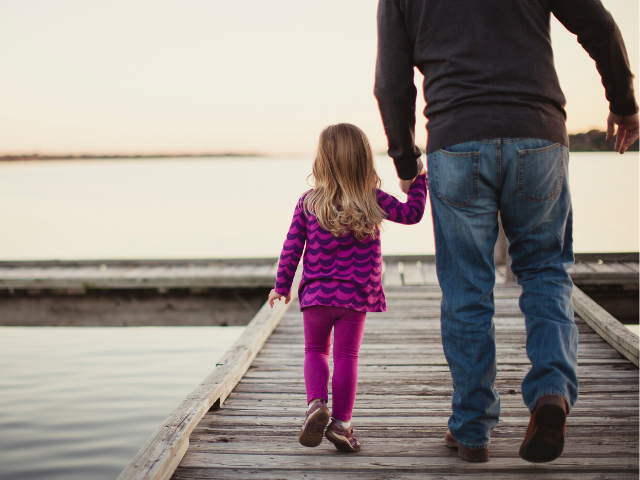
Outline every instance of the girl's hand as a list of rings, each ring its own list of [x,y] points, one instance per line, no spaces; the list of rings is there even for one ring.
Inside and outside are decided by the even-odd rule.
[[[400,179],[399,184],[400,188],[403,193],[408,194],[410,188],[414,182],[417,177],[412,178],[414,179],[406,180]]]
[[[420,158],[419,163],[420,161],[419,167],[419,171],[418,175],[426,174],[427,172],[426,167],[424,163]]]
[[[273,308],[274,306],[274,302],[276,299],[279,300],[284,297],[285,299],[285,304],[289,303],[291,299],[291,294],[284,296],[277,293],[276,293],[274,289],[272,289],[269,295],[268,299],[270,307]]]

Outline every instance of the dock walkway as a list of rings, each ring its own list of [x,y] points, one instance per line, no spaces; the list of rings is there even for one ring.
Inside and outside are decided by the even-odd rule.
[[[580,384],[580,399],[568,419],[565,454],[550,464],[530,464],[519,459],[518,452],[530,415],[521,398],[521,382],[530,365],[525,350],[525,321],[518,307],[519,286],[503,282],[495,287],[498,368],[497,387],[502,400],[501,422],[493,432],[490,449],[491,461],[482,465],[465,462],[443,444],[453,388],[440,341],[440,289],[433,282],[429,265],[389,270],[384,274],[389,312],[368,315],[360,359],[359,388],[353,419],[355,434],[364,443],[360,454],[339,453],[326,439],[318,448],[300,447],[296,438],[305,413],[305,391],[303,377],[303,337],[302,316],[295,300],[220,409],[208,411],[190,433],[188,449],[171,478],[176,480],[199,479],[495,479],[622,480],[639,478],[638,369],[601,338],[581,318],[576,318],[580,336],[578,373]]]
[[[239,259],[146,260],[58,261],[0,261],[0,294],[4,291],[27,290],[33,291],[42,290],[60,291],[71,290],[76,293],[94,289],[160,289],[189,289],[246,287],[272,287],[277,269],[277,258],[272,258]],[[639,285],[639,253],[610,253],[576,254],[576,263],[569,271],[574,283],[581,285],[592,284],[616,284]],[[437,283],[435,271],[435,260],[433,255],[418,255],[414,256],[385,256],[388,272],[399,274],[394,279],[401,285],[418,285],[426,283]]]

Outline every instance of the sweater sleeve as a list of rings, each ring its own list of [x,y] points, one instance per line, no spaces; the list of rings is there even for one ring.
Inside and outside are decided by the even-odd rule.
[[[380,190],[378,193],[378,203],[388,215],[387,219],[394,222],[409,225],[418,223],[422,219],[425,209],[427,193],[427,179],[426,174],[420,174],[416,179],[409,189],[407,202],[403,203],[394,197]]]
[[[610,112],[621,115],[630,115],[638,112],[638,105],[635,98],[633,84],[633,75],[630,69],[627,53],[622,36],[611,14],[605,9],[600,0],[553,0],[552,5],[552,11],[555,17],[571,32],[577,35],[577,40],[596,63],[596,67],[601,77],[606,97],[610,104]]]
[[[415,144],[416,102],[417,91],[414,84],[413,45],[408,35],[404,15],[396,0],[379,0],[377,17],[378,42],[374,94],[377,100],[388,143],[388,154],[394,161],[398,177],[402,179],[414,179],[418,172],[417,160],[421,155],[421,151]]]
[[[288,296],[291,292],[291,288],[298,264],[302,255],[307,236],[306,235],[306,223],[303,205],[304,195],[298,202],[294,211],[293,219],[281,252],[277,273],[276,275],[275,292],[281,295]]]

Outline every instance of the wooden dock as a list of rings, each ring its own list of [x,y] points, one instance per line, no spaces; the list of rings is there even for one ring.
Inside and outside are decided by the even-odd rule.
[[[248,258],[246,259],[205,259],[169,260],[108,260],[86,261],[0,261],[0,290],[71,290],[76,293],[92,289],[181,289],[251,287],[261,287],[273,285],[277,267],[277,258]]]
[[[327,440],[314,450],[300,446],[296,438],[305,413],[302,316],[295,298],[288,309],[281,304],[272,313],[282,319],[272,323],[273,333],[239,364],[233,377],[238,383],[220,396],[224,381],[212,374],[157,431],[121,476],[121,480],[136,478],[213,479],[503,479],[622,480],[639,478],[638,368],[602,339],[582,318],[576,318],[580,336],[579,363],[580,399],[568,419],[565,453],[553,463],[536,465],[522,461],[517,455],[530,415],[521,398],[521,382],[530,365],[526,355],[524,319],[518,307],[519,286],[503,281],[495,287],[498,358],[497,388],[502,398],[501,422],[492,434],[491,461],[485,464],[466,463],[443,444],[453,388],[440,341],[440,289],[433,281],[431,266],[420,260],[408,259],[394,265],[387,257],[385,281],[389,312],[368,315],[361,353],[359,390],[353,420],[356,436],[364,443],[360,454],[341,454]],[[637,364],[638,336],[622,333],[634,352]],[[270,310],[263,308],[256,317],[263,324]],[[596,309],[584,310],[599,322]],[[220,368],[236,368],[225,360]]]
[[[243,259],[133,260],[63,261],[0,261],[0,291],[31,290],[71,291],[75,294],[94,289],[115,289],[128,290],[154,289],[158,290],[248,287],[272,287],[277,269],[277,258],[249,258]],[[580,285],[593,284],[615,284],[638,285],[639,271],[638,253],[595,253],[591,254],[576,254],[576,263],[569,271],[575,283]],[[416,255],[412,256],[385,256],[390,285],[417,285],[437,283],[434,255]],[[505,266],[498,271],[505,275]]]
[[[115,260],[69,261],[0,261],[0,325],[25,326],[29,325],[50,326],[68,325],[83,326],[214,325],[246,325],[263,303],[266,293],[273,285],[277,267],[277,258],[246,258],[242,259]],[[576,264],[569,270],[575,283],[582,287],[587,294],[623,322],[637,324],[638,304],[638,253],[576,254]],[[385,283],[389,286],[413,286],[437,283],[434,255],[385,256]],[[498,282],[506,282],[508,275],[506,265],[498,265]]]

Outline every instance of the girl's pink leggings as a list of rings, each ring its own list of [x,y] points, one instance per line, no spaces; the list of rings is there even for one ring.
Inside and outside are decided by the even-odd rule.
[[[307,396],[307,403],[316,398],[328,400],[329,366],[329,356],[331,345],[331,332],[334,328],[334,342],[333,349],[334,371],[332,381],[332,417],[342,421],[350,421],[354,405],[357,387],[359,349],[363,337],[366,313],[340,307],[324,306],[310,306],[303,309],[305,348],[304,373]]]

